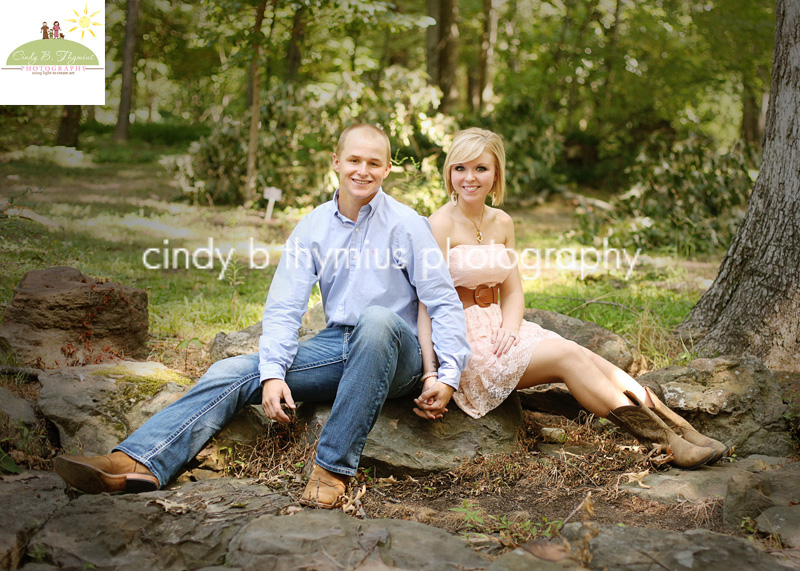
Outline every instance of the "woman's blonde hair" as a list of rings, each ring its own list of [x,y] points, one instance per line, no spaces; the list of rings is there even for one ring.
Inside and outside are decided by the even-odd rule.
[[[505,154],[503,142],[499,135],[491,131],[478,128],[468,128],[457,133],[446,157],[443,169],[443,175],[446,189],[451,198],[456,192],[452,184],[450,171],[452,165],[468,162],[477,158],[487,150],[494,157],[496,168],[496,179],[492,193],[492,205],[503,205],[505,193]]]

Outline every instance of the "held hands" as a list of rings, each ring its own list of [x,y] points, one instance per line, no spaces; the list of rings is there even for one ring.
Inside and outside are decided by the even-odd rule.
[[[505,354],[509,351],[511,347],[518,344],[518,331],[512,331],[509,329],[502,327],[492,333],[491,341],[494,346],[493,349],[493,353],[498,356]]]
[[[446,407],[450,400],[454,392],[454,388],[444,383],[440,382],[434,377],[425,380],[421,395],[417,398],[413,400],[417,406],[412,410],[420,417],[426,419],[433,420],[442,418],[448,410]]]
[[[278,422],[288,423],[291,419],[283,410],[281,404],[281,400],[285,401],[286,405],[291,409],[297,408],[291,396],[291,391],[283,379],[268,379],[263,383],[262,390],[262,404],[265,414],[271,419]]]

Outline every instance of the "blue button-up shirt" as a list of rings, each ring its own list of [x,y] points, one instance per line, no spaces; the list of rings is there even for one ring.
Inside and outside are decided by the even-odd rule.
[[[440,362],[438,379],[457,389],[461,373],[470,356],[463,310],[442,254],[433,237],[428,220],[379,190],[369,203],[361,208],[355,223],[338,211],[338,190],[332,201],[323,204],[302,219],[288,239],[271,284],[262,320],[263,326],[259,346],[261,380],[284,377],[296,354],[298,331],[313,285],[319,283],[328,327],[345,325],[354,326],[363,310],[374,305],[392,309],[417,332],[418,299],[425,304],[432,320],[434,349]]]

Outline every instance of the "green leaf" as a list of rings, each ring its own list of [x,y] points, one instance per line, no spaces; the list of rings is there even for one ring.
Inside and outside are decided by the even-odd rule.
[[[0,473],[20,474],[22,470],[8,454],[4,451],[0,449]]]

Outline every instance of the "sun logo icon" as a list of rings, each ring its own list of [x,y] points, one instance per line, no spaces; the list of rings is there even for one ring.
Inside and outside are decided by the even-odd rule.
[[[68,31],[68,33],[81,28],[81,41],[83,41],[85,33],[88,30],[93,37],[98,38],[90,28],[90,26],[102,26],[102,24],[94,22],[90,19],[102,11],[99,10],[88,16],[88,1],[85,5],[84,14],[82,17],[77,11],[73,10],[78,18],[77,20],[73,19],[67,20],[65,21],[76,23],[77,25]]]

